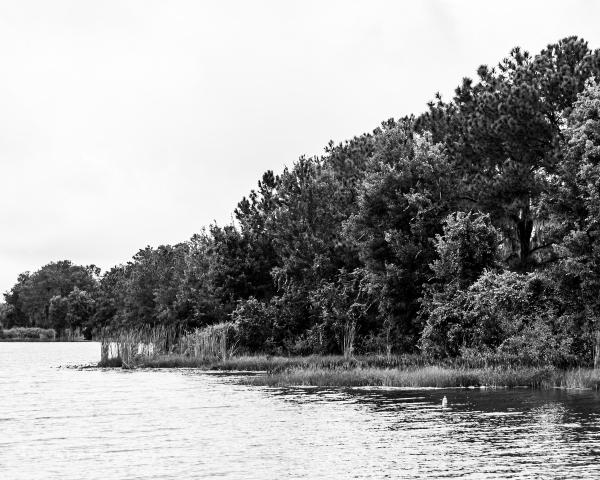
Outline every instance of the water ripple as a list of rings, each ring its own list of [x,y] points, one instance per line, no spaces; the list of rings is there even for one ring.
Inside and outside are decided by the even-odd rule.
[[[600,396],[591,392],[536,392],[530,391],[365,389],[265,388],[240,386],[235,375],[203,374],[184,370],[132,371],[56,368],[66,364],[79,365],[95,361],[100,354],[97,343],[0,344],[0,479],[157,479],[212,478],[240,479],[319,478],[600,478]],[[449,408],[441,409],[441,397],[448,396]]]

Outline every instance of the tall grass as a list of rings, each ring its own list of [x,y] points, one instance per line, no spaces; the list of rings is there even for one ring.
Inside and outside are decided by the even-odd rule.
[[[554,371],[550,368],[532,368],[514,369],[492,368],[483,369],[449,368],[438,366],[428,366],[403,369],[392,368],[360,367],[349,369],[333,369],[312,367],[306,368],[293,368],[247,379],[249,383],[256,385],[271,386],[326,386],[330,387],[373,386],[402,387],[414,388],[435,387],[439,388],[454,387],[486,386],[491,387],[506,387],[527,386],[537,388],[546,388],[553,381]]]
[[[569,389],[600,389],[600,370],[576,368],[563,370],[552,367],[488,367],[480,368],[437,366],[413,366],[402,368],[391,368],[371,366],[337,367],[323,367],[314,364],[306,366],[290,366],[277,370],[271,370],[265,375],[260,375],[244,379],[245,382],[255,385],[284,387],[285,386],[322,386],[332,387],[375,386],[418,388],[433,387],[441,388],[456,387],[486,387],[495,388],[506,387],[510,388],[521,386],[542,389],[562,388]]]
[[[106,328],[100,331],[96,338],[101,344],[101,357],[100,366],[110,366],[121,365],[125,368],[133,366],[137,358],[171,353],[175,353],[175,349],[179,332],[174,328],[161,326],[145,327],[115,330]]]
[[[218,359],[225,360],[235,352],[235,345],[232,341],[233,335],[233,327],[231,323],[222,323],[208,326],[202,329],[197,329],[184,335],[181,340],[182,349],[185,355],[197,359]]]
[[[574,389],[582,389],[587,388],[596,390],[600,389],[600,370],[588,368],[583,369],[578,367],[577,369],[573,369],[558,371],[556,372],[554,380],[554,386],[561,388]]]
[[[96,338],[101,344],[101,358],[99,366],[122,366],[126,368],[132,368],[138,366],[153,366],[162,362],[176,365],[183,364],[191,364],[219,360],[224,360],[231,356],[236,347],[231,340],[232,336],[232,325],[228,323],[223,323],[188,332],[184,332],[175,327],[166,327],[162,326],[125,329],[103,329]]]
[[[342,348],[345,359],[351,358],[354,352],[354,345],[356,334],[356,321],[350,321],[345,324],[343,330],[343,337]]]

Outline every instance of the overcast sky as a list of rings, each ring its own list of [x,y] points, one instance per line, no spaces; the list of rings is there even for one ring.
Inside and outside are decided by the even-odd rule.
[[[236,203],[254,187],[262,172],[270,168],[277,172],[303,154],[320,154],[330,138],[337,142],[372,129],[387,118],[421,112],[437,90],[448,97],[463,76],[473,76],[478,65],[496,63],[518,44],[533,53],[564,36],[575,34],[587,39],[593,48],[600,47],[600,2],[588,1],[324,1],[112,1],[0,1],[0,293],[9,289],[20,272],[36,269],[49,261],[65,259],[106,268],[126,261],[141,247],[183,241],[213,221],[228,223]]]

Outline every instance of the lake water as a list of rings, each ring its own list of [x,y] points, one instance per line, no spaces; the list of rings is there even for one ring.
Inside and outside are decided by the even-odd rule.
[[[0,479],[178,479],[216,477],[228,479],[337,478],[600,478],[600,396],[596,392],[447,390],[390,390],[272,389],[239,385],[239,377],[180,370],[133,371],[63,368],[67,365],[98,362],[100,345],[93,343],[0,343]],[[445,394],[450,402],[448,408],[441,409],[441,400]]]

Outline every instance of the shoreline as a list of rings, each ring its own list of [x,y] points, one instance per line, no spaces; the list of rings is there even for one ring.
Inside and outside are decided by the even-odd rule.
[[[24,343],[28,342],[37,343],[72,343],[95,342],[92,340],[77,340],[55,339],[47,339],[25,338],[0,338],[0,343],[7,342],[5,343],[15,342],[19,342]]]
[[[339,356],[275,357],[260,355],[241,356],[224,359],[201,359],[177,354],[152,357],[137,357],[126,366],[116,357],[104,363],[100,362],[97,367],[136,369],[193,369],[216,372],[244,372],[257,374],[245,376],[240,382],[247,385],[277,387],[289,387],[404,388],[408,389],[431,388],[479,388],[483,389],[528,388],[545,390],[554,389],[577,389],[600,390],[600,371],[589,368],[578,368],[560,369],[549,365],[527,366],[496,365],[492,366],[471,366],[449,365],[442,362],[423,364],[404,364],[397,358],[391,360],[378,356],[353,358],[349,359]]]

